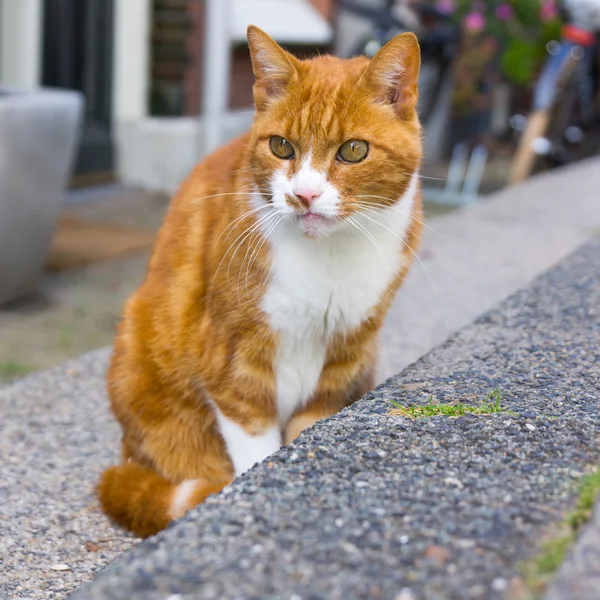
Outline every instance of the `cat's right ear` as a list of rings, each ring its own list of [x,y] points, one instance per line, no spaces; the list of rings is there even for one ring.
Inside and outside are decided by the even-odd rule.
[[[274,40],[258,27],[250,25],[247,31],[247,35],[252,65],[255,77],[254,96],[256,108],[260,110],[267,106],[270,101],[281,96],[291,81],[298,75],[297,66],[297,59],[280,47]]]

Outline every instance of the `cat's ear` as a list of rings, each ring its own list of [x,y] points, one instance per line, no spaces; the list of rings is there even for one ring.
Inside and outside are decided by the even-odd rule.
[[[250,25],[247,31],[247,35],[252,65],[255,77],[254,93],[255,103],[258,111],[267,105],[269,101],[282,95],[288,85],[297,75],[297,59],[280,47],[274,40],[258,27]]]
[[[401,118],[409,118],[413,113],[418,101],[418,82],[421,62],[419,45],[416,36],[411,33],[404,33],[395,37],[379,50],[372,60],[365,75],[370,91],[376,95],[378,101],[387,102],[393,105]]]

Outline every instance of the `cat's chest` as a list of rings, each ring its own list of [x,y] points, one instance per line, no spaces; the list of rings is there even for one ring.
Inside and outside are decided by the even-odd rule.
[[[267,315],[271,326],[278,334],[279,342],[274,368],[280,421],[285,422],[299,406],[305,404],[315,391],[325,363],[329,341],[333,335],[354,330],[371,317],[403,264],[402,237],[383,231],[373,231],[372,239],[352,238],[319,242],[282,235],[271,240],[271,253],[272,257],[271,280],[262,303],[262,308]]]
[[[368,249],[351,248],[330,254],[319,254],[311,251],[305,252],[286,244],[276,249],[279,254],[273,258],[273,274],[263,302],[263,307],[273,328],[281,334],[303,339],[313,337],[325,340],[334,334],[354,329],[370,316],[395,274],[395,268],[381,262],[381,258],[373,255]]]

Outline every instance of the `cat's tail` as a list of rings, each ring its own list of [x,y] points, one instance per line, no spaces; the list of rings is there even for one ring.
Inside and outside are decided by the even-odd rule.
[[[209,495],[219,491],[229,482],[207,482],[199,479],[187,480],[179,484],[173,483],[151,469],[130,462],[125,464],[108,468],[102,475],[97,487],[97,492],[103,511],[117,524],[144,538],[154,535],[166,527],[169,522],[182,516],[190,509],[204,500]]]

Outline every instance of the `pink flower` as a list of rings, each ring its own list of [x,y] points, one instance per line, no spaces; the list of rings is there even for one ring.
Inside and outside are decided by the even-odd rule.
[[[437,9],[442,13],[446,15],[454,14],[456,7],[455,0],[438,0],[437,5]]]
[[[478,32],[482,31],[485,27],[485,18],[481,13],[477,12],[473,12],[466,15],[464,19],[464,25],[466,29],[472,32]]]
[[[540,18],[543,22],[547,22],[557,18],[558,14],[557,8],[555,0],[545,0],[542,4],[540,8]]]
[[[509,4],[505,3],[500,5],[496,8],[496,15],[499,20],[504,21],[508,21],[513,18],[514,14],[513,8]]]

